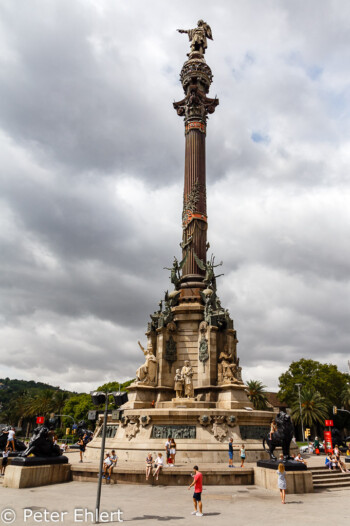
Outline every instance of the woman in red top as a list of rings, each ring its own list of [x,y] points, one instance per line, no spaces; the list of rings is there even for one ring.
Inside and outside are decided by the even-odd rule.
[[[194,486],[193,503],[194,501],[194,511],[190,514],[198,516],[203,516],[202,509],[202,503],[201,499],[202,489],[202,481],[203,477],[201,471],[200,473],[197,465],[192,469],[194,470],[193,481],[191,485],[187,488],[189,489]],[[199,511],[197,511],[197,503],[199,507]]]

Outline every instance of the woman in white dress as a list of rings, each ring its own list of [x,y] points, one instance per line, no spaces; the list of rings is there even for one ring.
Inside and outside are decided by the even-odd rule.
[[[284,465],[281,461],[278,466],[277,475],[278,473],[278,487],[280,490],[282,504],[285,504],[285,491],[287,488],[285,472],[285,467]]]

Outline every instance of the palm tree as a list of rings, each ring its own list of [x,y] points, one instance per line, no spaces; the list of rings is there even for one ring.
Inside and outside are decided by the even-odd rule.
[[[264,410],[268,409],[268,401],[264,391],[265,391],[266,386],[263,385],[261,381],[255,380],[251,380],[247,382],[248,392],[248,397],[251,402],[256,410]]]
[[[51,389],[45,389],[36,394],[29,397],[24,401],[23,406],[23,416],[43,416],[48,417],[50,413],[54,411],[55,407],[54,398],[55,391]]]
[[[343,390],[341,394],[341,401],[345,409],[350,410],[350,383],[348,383]]]
[[[58,415],[62,415],[65,404],[70,395],[68,392],[57,390],[59,391],[56,391],[53,398],[54,406],[54,410]],[[61,416],[59,420],[60,422],[60,427],[62,427],[62,420]]]
[[[309,389],[303,389],[300,393],[300,398],[302,413],[302,420],[304,425],[311,427],[317,423],[324,424],[324,420],[328,418],[329,404],[323,396],[317,391]],[[291,406],[291,416],[293,421],[298,425],[301,421],[299,398],[295,397]]]

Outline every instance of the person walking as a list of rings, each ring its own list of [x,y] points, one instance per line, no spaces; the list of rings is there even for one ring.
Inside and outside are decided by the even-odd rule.
[[[201,494],[202,496],[202,483],[203,477],[201,472],[199,472],[199,468],[196,464],[193,468],[194,472],[193,478],[193,482],[191,484],[188,488],[189,491],[194,485],[193,501],[194,505],[194,511],[191,512],[192,515],[203,516]],[[197,508],[198,505],[199,511]]]
[[[278,476],[278,488],[280,489],[281,499],[282,504],[285,504],[285,492],[287,488],[285,473],[285,467],[283,463],[281,461],[278,466],[277,472]]]
[[[241,464],[241,468],[245,467],[244,466],[245,459],[246,457],[246,453],[244,444],[242,444],[240,451]]]
[[[78,442],[80,453],[80,463],[84,462],[83,461],[83,456],[86,448],[85,443],[82,437],[81,437]]]
[[[233,468],[234,467],[233,462],[233,438],[231,437],[229,441],[228,448],[229,462],[228,466],[229,468]]]
[[[319,447],[320,445],[319,441],[318,436],[316,436],[313,444],[315,454],[319,456],[320,455],[320,451]]]

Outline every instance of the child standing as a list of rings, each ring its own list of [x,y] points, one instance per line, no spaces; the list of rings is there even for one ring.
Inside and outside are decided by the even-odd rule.
[[[1,472],[1,476],[4,476],[6,467],[8,462],[9,450],[9,449],[7,446],[3,452],[2,463]]]
[[[280,490],[282,504],[285,504],[285,491],[287,488],[285,473],[285,467],[283,463],[281,463],[283,462],[279,463],[277,472],[278,476],[278,487]]]

